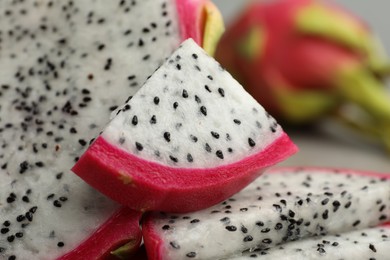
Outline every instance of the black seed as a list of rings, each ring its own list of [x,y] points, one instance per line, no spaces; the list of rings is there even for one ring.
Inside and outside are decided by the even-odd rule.
[[[180,244],[179,246],[176,242],[172,241],[170,243],[171,247],[173,247],[175,249],[180,249]]]
[[[262,227],[263,225],[264,227],[264,222],[260,221],[257,221],[255,224],[258,226]]]
[[[156,124],[156,117],[157,116],[153,115],[150,120],[150,124]]]
[[[54,206],[60,208],[58,207],[62,207],[62,205],[59,200],[54,200],[53,203]]]
[[[18,215],[16,218],[17,222],[21,222],[25,220],[25,216],[23,215]]]
[[[178,161],[179,160],[175,157],[171,155],[169,157],[173,162],[177,163]]]
[[[233,120],[235,124],[240,125],[241,123],[241,121],[237,119],[235,119]]]
[[[268,233],[270,230],[270,228],[265,228],[260,231],[263,233]]]
[[[29,212],[28,211],[25,215],[26,219],[30,221],[30,223],[33,219],[33,213]]]
[[[176,65],[177,70],[181,70],[181,65],[179,64]]]
[[[196,136],[190,135],[190,137],[193,142],[197,142],[198,140],[198,138]]]
[[[360,220],[358,220],[354,222],[352,226],[355,227],[360,224]]]
[[[85,140],[81,139],[78,140],[78,141],[81,146],[85,146],[87,143]]]
[[[164,139],[168,142],[170,142],[171,138],[170,140],[170,133],[168,132],[164,132],[163,137],[164,135]]]
[[[208,75],[207,78],[211,80],[213,80],[213,77],[210,75]]]
[[[324,198],[326,199],[322,200],[321,204],[324,205],[325,205],[329,202],[329,198]]]
[[[328,210],[325,210],[322,215],[323,220],[324,219],[328,219],[328,212],[329,214]]]
[[[224,89],[220,88],[218,88],[218,92],[223,98],[225,95]]]
[[[176,109],[178,106],[178,102],[174,102],[173,104],[173,108]]]
[[[14,241],[15,237],[14,235],[11,235],[7,237],[7,241],[11,243],[12,242]]]
[[[36,206],[35,206],[31,208],[30,207],[29,212],[34,213],[35,213],[38,207]]]
[[[248,229],[244,226],[242,224],[241,229],[241,230],[243,233],[247,233],[248,231]]]
[[[188,98],[188,94],[187,90],[183,89],[183,93],[181,94],[183,98]]]
[[[187,155],[187,161],[189,162],[193,162],[193,158],[191,154],[189,152]]]
[[[192,53],[192,57],[195,59],[199,58],[198,57],[198,55],[194,53],[193,55]]]
[[[216,156],[221,159],[224,159],[224,156],[222,151],[221,150],[217,150],[216,152]]]
[[[170,228],[170,226],[169,225],[165,225],[161,228],[164,230],[169,230]]]
[[[64,242],[61,242],[61,241],[57,243],[58,248],[59,247],[63,247],[64,246]]]
[[[212,138],[213,137],[217,139],[219,139],[220,136],[217,132],[211,131]]]
[[[196,102],[199,103],[201,103],[201,100],[196,94],[195,97],[194,97]]]
[[[138,119],[136,115],[134,115],[132,119],[132,123],[135,127],[138,123]]]
[[[141,144],[137,142],[135,142],[136,148],[138,151],[142,151],[143,149],[143,148],[142,144]]]
[[[257,144],[252,140],[254,139],[248,138],[248,143],[250,147],[253,147]]]
[[[245,236],[243,240],[244,242],[248,242],[253,240],[253,237],[250,235],[246,235],[248,236]]]
[[[189,222],[192,223],[192,224],[200,222],[200,220],[198,219],[194,219]]]
[[[190,252],[186,254],[187,257],[192,258],[196,257],[196,253],[194,252]]]
[[[224,228],[231,232],[233,232],[237,230],[238,229],[234,226],[232,225],[228,225],[230,226],[227,226]]]
[[[155,105],[158,105],[160,101],[159,97],[155,96],[157,97],[154,97],[153,101]]]
[[[263,239],[262,242],[266,244],[271,244],[272,242],[272,240],[267,238],[268,239]]]
[[[0,229],[1,234],[5,234],[9,232],[9,228],[1,228],[1,231]]]
[[[277,223],[275,226],[275,230],[279,230],[283,228],[283,227],[282,223]]]
[[[205,116],[207,116],[207,110],[205,106],[201,106],[200,108],[200,112]]]
[[[289,210],[289,217],[293,218],[295,216],[295,212],[294,212],[291,210]]]
[[[22,238],[23,236],[23,232],[17,232],[16,234],[15,232],[15,236],[18,238]]]
[[[58,199],[63,202],[64,202],[68,200],[68,198],[63,196],[62,196]]]
[[[348,201],[345,205],[344,207],[346,208],[346,209],[350,207],[352,203],[350,202],[352,201]]]
[[[333,246],[335,247],[339,245],[339,243],[337,242],[333,242],[332,245]]]
[[[373,244],[369,244],[369,249],[374,252],[376,253],[377,251],[374,245]]]
[[[207,91],[211,93],[211,91],[208,85],[205,85],[204,87]]]
[[[212,150],[209,144],[207,142],[205,145],[205,150],[210,153]]]

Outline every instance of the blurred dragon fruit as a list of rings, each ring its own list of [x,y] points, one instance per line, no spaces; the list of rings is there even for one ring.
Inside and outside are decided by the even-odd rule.
[[[380,43],[365,22],[333,3],[324,1],[304,0],[281,0],[269,2],[252,2],[228,29],[221,41],[217,51],[217,59],[240,80],[247,89],[271,114],[292,124],[298,125],[310,123],[331,114],[353,128],[372,135],[385,143],[390,150],[390,98],[382,80],[390,71],[390,67]]]

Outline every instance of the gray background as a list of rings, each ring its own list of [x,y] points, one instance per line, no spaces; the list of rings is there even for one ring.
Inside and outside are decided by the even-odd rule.
[[[369,140],[364,139],[340,128],[336,125],[325,121],[321,126],[314,129],[303,129],[297,130],[285,129],[300,149],[300,152],[281,164],[285,166],[320,166],[349,168],[372,171],[377,171],[390,173],[390,154],[386,154],[382,146]],[[339,0],[334,2],[338,3],[357,14],[370,24],[371,27],[376,33],[381,40],[388,53],[390,53],[390,0]],[[224,16],[225,21],[227,25],[237,13],[241,10],[242,6],[252,0],[212,0],[220,9]]]

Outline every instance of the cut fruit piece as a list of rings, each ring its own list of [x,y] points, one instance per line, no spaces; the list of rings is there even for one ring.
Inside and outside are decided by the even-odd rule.
[[[375,226],[390,220],[390,175],[366,173],[350,170],[290,168],[281,168],[268,171],[246,188],[239,193],[216,206],[201,211],[185,214],[155,213],[148,215],[142,226],[144,239],[149,259],[161,259],[168,260],[192,258],[197,259],[224,259],[229,256],[235,255],[247,250],[263,250],[277,246],[282,243],[319,235],[336,234]]]
[[[390,226],[379,227],[361,230],[340,234],[324,236],[320,236],[299,241],[289,243],[272,248],[262,249],[244,252],[239,256],[224,259],[228,260],[244,260],[248,259],[275,260],[311,260],[315,259],[328,260],[342,259],[347,260],[361,259],[378,260],[384,260],[389,259],[390,237]]]
[[[261,174],[264,169],[286,158],[298,150],[272,117],[212,58],[191,40],[187,40],[172,55],[163,66],[158,69],[138,92],[126,104],[116,111],[116,115],[103,132],[78,161],[72,170],[88,183],[116,201],[139,211],[154,210],[181,212],[193,211],[211,206],[229,197],[243,188]]]
[[[141,217],[141,213],[123,207],[101,226],[85,241],[80,244],[77,248],[57,259],[60,260],[73,260],[96,259],[105,259],[113,255],[113,252],[125,245],[127,246],[120,253],[130,257],[132,254],[136,253],[141,244],[142,236],[139,222]]]

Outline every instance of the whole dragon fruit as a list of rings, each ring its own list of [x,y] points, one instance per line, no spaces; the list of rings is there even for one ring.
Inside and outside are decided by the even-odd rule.
[[[98,193],[69,171],[89,142],[109,120],[110,112],[124,102],[124,97],[136,92],[146,79],[185,38],[192,37],[212,53],[213,43],[222,29],[220,15],[210,2],[205,0],[131,0],[105,1],[101,0],[63,1],[14,1],[0,1],[0,181],[2,188],[0,192],[0,259],[101,259],[112,251],[119,254],[116,247],[129,252],[140,244],[139,218],[140,214],[123,208]]]
[[[390,237],[381,237],[380,228],[367,231],[362,230],[390,221],[390,175],[362,172],[354,170],[340,170],[324,168],[275,168],[268,171],[239,193],[219,204],[200,211],[184,214],[166,213],[162,212],[149,214],[142,225],[143,237],[149,259],[162,259],[166,260],[181,259],[251,259],[256,256],[267,259],[318,259],[339,259],[343,254],[348,259],[357,259],[352,252],[357,249],[354,243],[345,242],[346,238],[338,235],[346,233],[345,237],[355,237],[367,246],[361,248],[361,260],[364,252],[368,258],[378,255],[378,259],[388,259]],[[337,242],[339,251],[332,251],[332,245],[326,242],[317,242],[322,240]],[[368,243],[376,246],[378,254],[369,249]],[[367,232],[368,237],[361,237],[362,232]],[[387,229],[383,235],[388,234]]]
[[[389,126],[390,122],[390,98],[381,78],[390,72],[389,62],[385,59],[377,40],[367,25],[357,17],[333,3],[311,0],[279,0],[275,1],[253,1],[231,25],[220,41],[216,57],[243,85],[268,111],[277,117],[293,124],[303,124],[310,123],[332,113],[345,124],[382,140],[390,150]]]
[[[89,184],[113,199],[131,208],[139,211],[162,210],[166,211],[185,212],[202,209],[213,205],[227,198],[240,190],[261,174],[262,170],[284,159],[296,151],[296,147],[273,118],[212,58],[205,53],[193,40],[189,39],[183,43],[149,79],[142,88],[114,113],[114,117],[101,134],[71,169]]]

